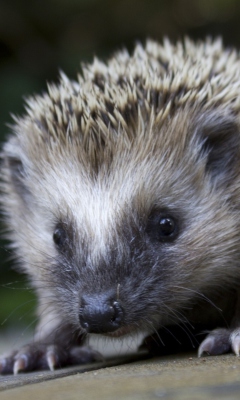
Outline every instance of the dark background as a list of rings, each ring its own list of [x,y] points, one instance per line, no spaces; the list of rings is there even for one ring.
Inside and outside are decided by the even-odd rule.
[[[3,141],[9,130],[6,124],[12,121],[9,113],[20,114],[24,111],[23,98],[31,94],[45,90],[47,81],[57,80],[60,68],[73,79],[79,69],[80,61],[91,62],[95,54],[104,60],[116,50],[125,46],[131,51],[136,41],[144,42],[147,37],[161,41],[164,36],[169,36],[173,41],[186,35],[198,39],[209,35],[215,37],[221,35],[226,45],[240,47],[240,0],[34,0],[30,1],[22,0],[0,0],[0,140]],[[8,260],[10,255],[2,241],[0,252],[1,261],[0,270],[0,329],[6,331],[17,325],[32,327],[33,312],[35,307],[35,300],[24,279],[11,270],[13,262]]]

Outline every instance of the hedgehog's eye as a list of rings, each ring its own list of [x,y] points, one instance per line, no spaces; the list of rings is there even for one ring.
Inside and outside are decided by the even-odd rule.
[[[158,211],[154,210],[149,217],[147,226],[146,230],[149,236],[154,240],[156,240],[162,242],[168,242],[172,241],[177,237],[178,231],[178,224],[176,218],[169,214],[169,213],[162,210]]]
[[[175,231],[175,222],[173,218],[169,217],[161,217],[159,221],[159,227],[158,232],[159,230],[159,235],[163,237],[168,237],[173,235]]]
[[[67,236],[65,229],[62,227],[57,227],[54,232],[53,234],[53,238],[54,242],[58,247],[62,247],[65,244]]]

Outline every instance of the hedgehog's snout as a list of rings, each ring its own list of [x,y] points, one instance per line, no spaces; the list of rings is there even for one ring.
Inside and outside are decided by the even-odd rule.
[[[86,295],[82,296],[81,301],[81,305],[79,315],[79,319],[81,327],[85,329],[89,333],[108,333],[113,332],[120,328],[122,324],[124,315],[123,308],[119,301],[115,299],[108,293],[92,296]]]

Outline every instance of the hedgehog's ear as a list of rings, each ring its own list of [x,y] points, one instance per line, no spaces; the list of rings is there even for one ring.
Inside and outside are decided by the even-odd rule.
[[[25,169],[23,163],[19,157],[15,156],[6,156],[4,162],[5,160],[5,167],[9,170],[10,174],[10,177],[14,191],[24,200],[26,200],[26,198],[29,194],[29,190],[28,189],[25,182],[26,180],[26,174]]]
[[[215,178],[229,179],[236,171],[237,163],[240,158],[240,135],[239,128],[233,117],[225,116],[220,116],[215,113],[214,115],[208,115],[201,119],[200,123],[200,127],[202,142],[202,149],[205,156],[207,157],[206,166],[207,171]]]

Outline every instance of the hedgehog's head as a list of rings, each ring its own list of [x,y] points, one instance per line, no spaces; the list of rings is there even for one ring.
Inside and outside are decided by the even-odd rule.
[[[192,299],[216,288],[223,279],[226,285],[233,276],[239,262],[240,250],[238,206],[239,184],[237,185],[239,166],[239,127],[235,117],[226,111],[207,111],[187,107],[177,111],[160,123],[155,121],[153,114],[144,123],[140,111],[135,138],[121,130],[112,142],[88,151],[77,141],[70,140],[66,142],[33,140],[31,135],[12,137],[4,148],[6,197],[5,208],[10,216],[10,222],[17,251],[37,288],[48,296],[48,303],[53,303],[60,314],[77,328],[82,328],[89,332],[97,332],[121,335],[136,329],[151,329],[163,323],[181,320],[180,310]]]
[[[3,190],[3,206],[8,216],[13,242],[20,260],[48,305],[61,315],[61,319],[90,332],[101,332],[119,335],[138,328],[153,328],[159,324],[177,321],[189,300],[233,282],[240,255],[239,230],[239,173],[240,169],[239,100],[239,60],[236,52],[223,49],[219,41],[194,44],[189,41],[172,46],[167,40],[163,47],[149,41],[145,49],[138,45],[131,57],[125,52],[117,54],[105,65],[97,60],[85,69],[78,83],[69,81],[63,74],[60,86],[50,86],[48,94],[29,100],[27,114],[23,119],[16,121],[13,135],[4,147]]]

